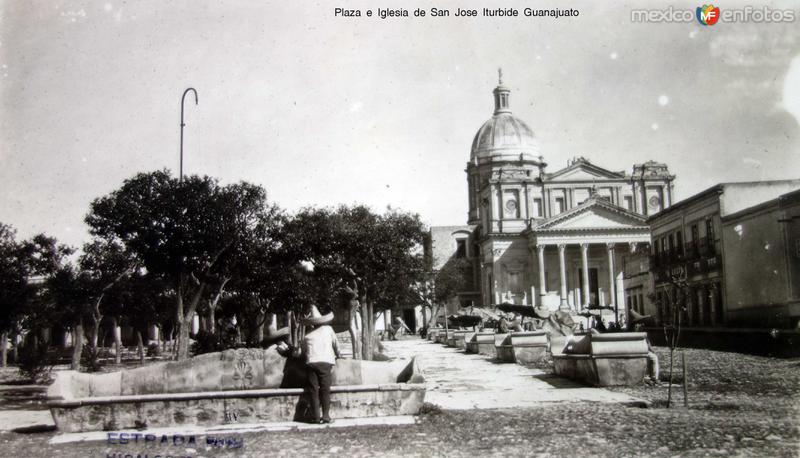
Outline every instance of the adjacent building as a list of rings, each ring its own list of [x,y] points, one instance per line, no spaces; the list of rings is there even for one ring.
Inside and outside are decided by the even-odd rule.
[[[688,291],[682,323],[690,327],[796,327],[800,314],[800,190],[800,180],[769,181],[719,184],[682,201],[648,218],[647,223],[651,227],[652,248],[649,262],[656,300],[643,311],[653,316],[658,323],[669,319],[664,298],[672,277],[686,279]]]

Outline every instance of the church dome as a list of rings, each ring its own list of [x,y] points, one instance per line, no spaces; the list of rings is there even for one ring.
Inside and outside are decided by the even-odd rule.
[[[481,126],[474,138],[471,150],[471,161],[476,162],[490,159],[499,160],[524,160],[537,162],[541,161],[538,142],[532,130],[521,120],[512,115],[509,105],[509,98],[510,90],[503,85],[501,80],[499,85],[494,89],[495,111],[493,116]]]

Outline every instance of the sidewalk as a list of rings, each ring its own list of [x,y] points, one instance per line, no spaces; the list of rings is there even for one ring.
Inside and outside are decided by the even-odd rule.
[[[427,387],[426,402],[436,405],[444,409],[488,409],[526,407],[535,407],[550,403],[590,402],[636,404],[643,401],[628,395],[599,388],[590,388],[562,378],[556,377],[541,370],[511,363],[499,363],[484,355],[468,354],[462,350],[419,339],[383,342],[387,356],[401,358],[416,356],[426,380]]]

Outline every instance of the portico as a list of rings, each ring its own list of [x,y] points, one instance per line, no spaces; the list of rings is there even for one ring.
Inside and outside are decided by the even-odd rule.
[[[537,298],[536,305],[563,310],[580,311],[591,305],[602,306],[613,306],[622,303],[622,267],[619,261],[623,256],[636,250],[638,244],[649,243],[648,229],[641,216],[611,204],[604,199],[593,196],[578,207],[526,231],[528,246],[532,256],[531,265],[536,265],[538,282],[534,288],[538,293],[531,296]]]

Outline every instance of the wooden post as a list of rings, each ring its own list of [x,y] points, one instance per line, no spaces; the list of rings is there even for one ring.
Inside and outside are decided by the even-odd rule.
[[[8,341],[8,333],[4,331],[0,337],[2,340],[2,342],[0,342],[0,347],[2,350],[2,366],[3,368],[7,367],[7,363]]]
[[[684,403],[684,407],[688,408],[688,380],[687,367],[685,355],[685,351],[682,351],[681,354],[682,361],[683,379],[683,387]]]
[[[121,353],[122,351],[121,334],[121,328],[118,324],[118,320],[115,318],[112,319],[112,324],[114,335],[115,357],[115,363],[120,366],[122,357]]]

